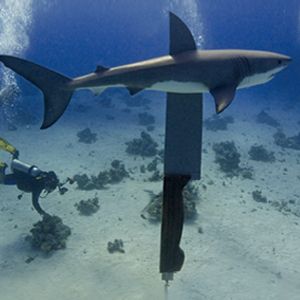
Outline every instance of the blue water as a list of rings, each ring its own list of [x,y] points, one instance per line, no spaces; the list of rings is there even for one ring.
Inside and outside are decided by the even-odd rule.
[[[247,49],[273,51],[291,56],[294,60],[289,67],[266,84],[238,91],[235,99],[224,115],[231,115],[240,122],[241,128],[235,127],[224,135],[216,135],[206,132],[209,142],[209,146],[223,138],[235,141],[245,155],[252,144],[261,142],[260,133],[265,134],[266,128],[256,124],[254,116],[262,109],[266,109],[277,118],[288,135],[295,135],[299,133],[299,123],[300,63],[300,0],[272,0],[268,1],[254,0],[188,0],[184,1],[148,0],[139,1],[129,0],[89,0],[39,1],[35,0],[22,3],[18,1],[0,0],[4,4],[0,14],[0,37],[6,37],[0,43],[0,54],[13,54],[33,61],[70,77],[74,77],[93,72],[97,65],[112,67],[167,54],[169,45],[168,33],[168,11],[172,10],[186,22],[193,33],[199,48],[208,49]],[[6,124],[14,120],[14,114],[21,108],[37,119],[31,125],[33,139],[42,136],[47,145],[47,131],[38,132],[41,123],[43,105],[42,96],[36,88],[15,74],[1,70],[0,89],[10,85],[17,85],[20,90],[19,96],[0,106],[0,129],[5,133],[4,137],[10,139]],[[54,126],[60,130],[74,128],[74,138],[78,130],[90,124],[99,124],[100,120],[90,119],[98,117],[105,123],[106,112],[100,111],[99,102],[103,96],[95,98],[88,92],[77,92],[65,115]],[[162,94],[150,92],[143,92],[145,97],[152,99],[151,110],[161,113],[155,116],[162,128],[164,113],[160,107],[164,108],[165,103],[161,104]],[[296,176],[299,176],[299,165],[291,164],[287,166],[290,172],[280,191],[295,189]],[[124,120],[127,118],[116,108],[116,120],[110,124],[120,123],[123,129],[130,131],[137,119]],[[205,95],[205,119],[214,114],[214,104],[211,96]],[[91,114],[76,114],[76,100],[81,104],[90,108]],[[191,291],[190,299],[187,292],[182,300],[195,299],[223,299],[218,297],[207,298]],[[271,147],[268,139],[269,150],[277,151],[276,156],[282,160],[289,159],[289,153],[284,156],[276,146]],[[250,294],[245,298],[235,291],[235,297],[227,294],[225,299],[252,299]],[[18,133],[14,131],[13,139],[20,146],[24,145],[23,136],[18,137]],[[69,155],[79,167],[85,163],[73,153]],[[120,91],[106,92],[114,98],[114,92],[129,97],[125,89]],[[247,122],[253,124],[253,130],[242,129]],[[101,126],[92,128],[100,136],[103,129]],[[243,143],[238,133],[240,129],[248,144]],[[36,156],[42,163],[45,153],[40,153]],[[11,14],[9,21],[3,17],[8,10]],[[23,124],[17,124],[21,132],[27,126]],[[248,187],[253,190],[256,183],[254,180]],[[298,152],[293,152],[293,159],[299,157]],[[210,161],[211,165],[204,166],[208,171],[214,163]],[[264,183],[259,180],[257,184],[265,188]],[[269,134],[270,139],[275,131],[274,127]],[[236,251],[235,244],[228,251]],[[208,290],[217,286],[208,284]],[[269,191],[277,188],[269,185]],[[275,296],[268,299],[284,299]],[[229,278],[224,278],[223,286],[227,286],[224,282]],[[273,173],[277,172],[269,165]],[[298,299],[296,293],[292,299]],[[232,283],[234,276],[228,280]],[[131,138],[137,137],[135,132]],[[193,288],[197,289],[197,281]],[[70,157],[63,155],[65,160]],[[211,291],[206,294],[214,295]],[[15,5],[16,9],[10,9]],[[208,160],[204,154],[204,160]]]
[[[140,1],[138,4],[131,0],[117,1],[103,0],[100,4],[94,1],[65,1],[61,4],[55,1],[51,4],[46,5],[42,2],[32,4],[32,23],[28,30],[30,42],[29,47],[23,50],[22,56],[42,64],[69,76],[78,76],[93,71],[96,65],[115,66],[166,54],[168,50],[168,10],[172,9],[181,16],[190,27],[195,36],[201,36],[201,47],[208,49],[224,49],[228,48],[268,50],[287,54],[293,57],[294,61],[284,75],[280,74],[275,80],[267,85],[256,87],[248,93],[282,94],[297,93],[299,62],[297,55],[299,51],[299,14],[300,5],[297,0],[291,0],[288,4],[283,0],[275,0],[271,2],[264,3],[260,1],[244,1],[228,0],[225,5],[222,1],[188,1],[184,5],[177,1],[170,2],[166,1]]]

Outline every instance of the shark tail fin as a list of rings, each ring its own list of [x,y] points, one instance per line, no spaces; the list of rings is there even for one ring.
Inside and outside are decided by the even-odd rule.
[[[41,129],[46,129],[56,122],[64,112],[69,103],[74,91],[74,89],[68,86],[72,79],[34,63],[12,56],[0,55],[0,61],[7,67],[11,69],[38,87],[43,92],[44,98],[44,117]]]

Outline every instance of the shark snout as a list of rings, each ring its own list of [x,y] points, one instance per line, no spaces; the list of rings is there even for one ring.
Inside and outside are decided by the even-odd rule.
[[[284,55],[280,55],[279,60],[283,66],[287,66],[291,61],[292,63],[292,58],[288,56]]]

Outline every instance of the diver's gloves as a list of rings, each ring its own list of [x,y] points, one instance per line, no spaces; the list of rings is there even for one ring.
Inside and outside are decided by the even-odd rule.
[[[13,158],[18,158],[19,154],[19,151],[12,145],[7,141],[4,139],[0,137],[0,149],[1,149],[13,155]]]

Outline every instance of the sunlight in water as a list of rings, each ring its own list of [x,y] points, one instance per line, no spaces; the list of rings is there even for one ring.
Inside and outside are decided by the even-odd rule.
[[[22,55],[29,45],[28,31],[30,27],[32,19],[32,8],[33,0],[2,0],[0,10],[0,54],[17,55]],[[15,112],[14,107],[19,99],[19,90],[14,72],[1,66],[0,69],[0,106],[2,106],[1,110],[4,117],[9,123],[14,117]]]
[[[195,39],[196,43],[199,48],[202,48],[204,44],[204,33],[202,20],[201,13],[200,14],[201,9],[199,4],[197,0],[169,0],[169,10],[177,14],[181,17],[191,30]]]
[[[32,19],[32,0],[2,0],[0,11],[0,54],[21,55],[27,49],[29,44],[29,40],[27,32],[30,26]],[[1,69],[1,86],[5,87],[9,85],[17,85],[14,73],[7,69]]]

